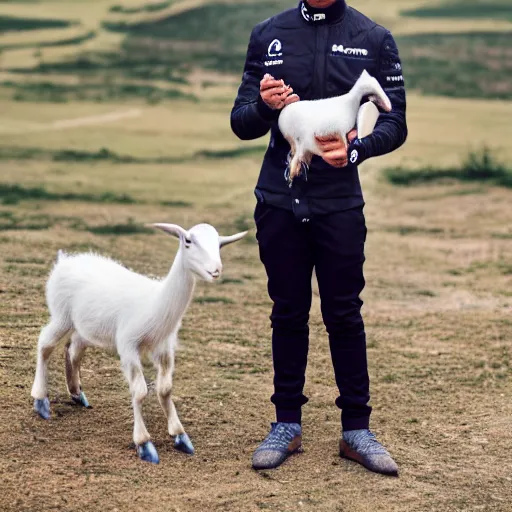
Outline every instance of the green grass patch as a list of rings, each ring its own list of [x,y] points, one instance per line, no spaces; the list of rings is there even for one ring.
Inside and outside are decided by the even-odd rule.
[[[211,296],[207,297],[198,297],[194,298],[194,302],[200,304],[218,303],[229,304],[234,304],[234,301],[232,299],[224,297],[218,297]]]
[[[47,29],[64,28],[77,23],[66,20],[42,18],[25,18],[1,15],[0,18],[0,34],[13,31],[23,31]]]
[[[243,280],[235,278],[223,278],[220,283],[221,284],[243,284],[244,282]]]
[[[162,201],[159,203],[161,206],[170,207],[189,207],[193,206],[193,204],[189,202],[185,201],[175,200],[165,200],[167,201]]]
[[[402,59],[406,86],[410,89],[415,89],[425,94],[467,98],[512,99],[512,57],[511,48],[512,32],[473,32],[469,33],[437,34],[422,34],[396,37]]]
[[[5,160],[51,160],[57,162],[82,162],[86,163],[101,162],[108,162],[116,164],[164,164],[183,163],[200,159],[208,159],[212,160],[238,158],[262,154],[265,150],[266,146],[241,147],[241,148],[199,151],[189,156],[166,156],[150,158],[144,158],[127,155],[121,155],[107,148],[101,148],[96,151],[66,149],[54,151],[28,147],[0,146],[0,161]],[[174,201],[160,203],[165,206],[175,206]]]
[[[387,374],[382,377],[382,381],[386,383],[393,383],[398,381],[399,379],[397,375],[395,374]]]
[[[110,12],[126,14],[132,14],[148,12],[157,12],[165,9],[173,4],[175,0],[167,0],[162,2],[150,3],[146,3],[141,5],[137,7],[126,7],[122,5],[115,5],[111,6],[109,10]]]
[[[22,201],[74,201],[100,203],[133,204],[137,201],[127,194],[116,194],[112,192],[105,192],[100,194],[65,192],[64,193],[50,192],[44,186],[32,187],[28,187],[18,184],[12,184],[0,183],[0,203],[5,205],[10,204],[17,204]]]
[[[466,182],[482,182],[498,186],[512,188],[512,169],[507,167],[496,159],[487,147],[480,152],[471,152],[459,167],[449,168],[440,168],[427,167],[416,169],[405,169],[401,167],[390,168],[385,170],[384,173],[388,181],[395,185],[407,186],[451,180]]]
[[[255,155],[259,156],[266,151],[267,147],[259,145],[260,146],[241,147],[232,149],[218,150],[205,150],[199,151],[195,154],[198,158],[217,159],[223,159],[238,158]]]
[[[15,90],[13,100],[20,101],[65,103],[69,101],[94,101],[98,102],[113,101],[120,101],[137,98],[143,99],[152,104],[165,100],[171,100],[180,99],[192,101],[197,101],[196,96],[173,89],[164,89],[149,85],[126,84],[109,82],[68,85],[49,82],[20,83],[11,81],[4,81],[1,85]]]
[[[492,233],[491,236],[492,238],[504,240],[512,240],[512,232],[495,232],[497,233]]]
[[[39,264],[39,265],[48,263],[47,262],[47,261],[41,258],[19,257],[8,257],[3,260],[7,263],[28,264]]]
[[[56,222],[50,216],[44,215],[18,216],[14,212],[6,211],[2,211],[0,214],[0,231],[25,230],[46,230],[53,226]]]
[[[416,226],[392,226],[390,227],[386,227],[385,230],[386,232],[397,233],[402,236],[417,234],[425,234],[429,235],[432,234],[437,235],[445,232],[440,228],[428,228]]]
[[[430,290],[417,290],[415,293],[416,295],[428,297],[436,297],[437,295],[436,293]]]
[[[39,48],[54,47],[66,46],[75,45],[79,45],[83,43],[96,37],[96,31],[91,31],[81,36],[79,36],[52,41],[44,42],[27,43],[12,45],[8,45],[0,46],[0,51],[20,49],[30,48],[41,49]]]
[[[54,62],[40,62],[32,68],[10,68],[10,72],[21,74],[58,74],[75,75],[86,78],[95,77],[107,82],[123,77],[152,80],[162,80],[186,85],[187,81],[179,72],[176,61],[172,54],[166,51],[155,51],[145,48],[143,44],[128,51],[123,49],[119,52],[83,52],[75,56],[62,61]]]
[[[126,223],[108,224],[96,226],[89,226],[84,229],[94,234],[101,235],[114,235],[118,236],[122,235],[143,234],[153,234],[156,232],[154,230],[145,226],[136,223],[133,219],[129,219]]]
[[[402,11],[401,14],[406,16],[426,18],[465,18],[494,19],[503,20],[505,19],[512,20],[512,5],[509,0],[494,1],[490,0],[458,0],[445,2],[438,5],[428,5],[418,8]]]

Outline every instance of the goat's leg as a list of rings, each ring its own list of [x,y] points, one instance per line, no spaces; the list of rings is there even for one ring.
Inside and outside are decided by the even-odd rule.
[[[34,410],[44,419],[49,419],[50,415],[50,404],[47,395],[47,379],[48,361],[53,351],[57,345],[71,330],[71,326],[63,323],[52,320],[48,325],[43,328],[40,334],[38,343],[36,371],[33,385],[31,395],[34,399]]]
[[[67,343],[65,349],[65,362],[67,386],[71,397],[74,402],[85,407],[90,407],[86,397],[82,389],[80,379],[80,364],[88,342],[83,338],[76,331],[72,334],[70,342]]]
[[[289,181],[290,187],[292,183],[292,182],[295,177],[299,176],[301,172],[302,162],[301,163],[302,157],[302,151],[296,151],[290,163]]]
[[[290,150],[287,157],[287,164],[289,165],[295,154],[296,150],[296,146],[295,141],[294,139],[290,137],[286,137],[286,139],[290,146]]]
[[[174,439],[174,447],[179,450],[189,454],[193,454],[194,450],[193,446],[180,421],[173,401],[171,396],[172,386],[172,379],[174,368],[174,350],[169,351],[155,356],[155,364],[158,370],[156,387],[158,398],[166,416],[168,423],[168,432]]]
[[[143,460],[157,464],[159,463],[159,459],[158,454],[153,444],[150,440],[150,436],[145,426],[142,415],[142,403],[148,393],[147,386],[143,373],[142,367],[138,353],[130,353],[120,354],[122,370],[129,384],[130,391],[132,396],[132,402],[134,417],[134,424],[133,439],[136,446],[139,457]]]

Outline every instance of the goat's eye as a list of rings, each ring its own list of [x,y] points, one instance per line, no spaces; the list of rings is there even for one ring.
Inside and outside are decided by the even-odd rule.
[[[185,245],[187,248],[191,245],[192,241],[189,239],[185,238]]]

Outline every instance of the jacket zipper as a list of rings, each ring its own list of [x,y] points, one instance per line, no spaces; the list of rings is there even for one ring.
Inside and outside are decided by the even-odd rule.
[[[326,90],[326,49],[327,51],[326,45],[328,37],[328,24],[323,24],[315,27],[316,31],[315,46],[314,71],[315,77],[313,84],[313,91],[320,91],[320,95],[313,99],[321,99],[325,98]]]
[[[318,77],[317,70],[318,53],[319,39],[319,34],[318,27],[314,25],[315,37],[314,59],[313,62],[313,80],[311,86],[311,92],[312,94],[310,99],[314,100],[315,99],[314,95],[314,91],[317,90],[317,75]]]

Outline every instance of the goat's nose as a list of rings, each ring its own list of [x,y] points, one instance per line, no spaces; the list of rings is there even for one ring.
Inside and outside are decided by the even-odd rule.
[[[218,279],[220,276],[222,272],[222,264],[219,263],[214,269],[213,271],[209,271],[209,273],[214,279]]]

